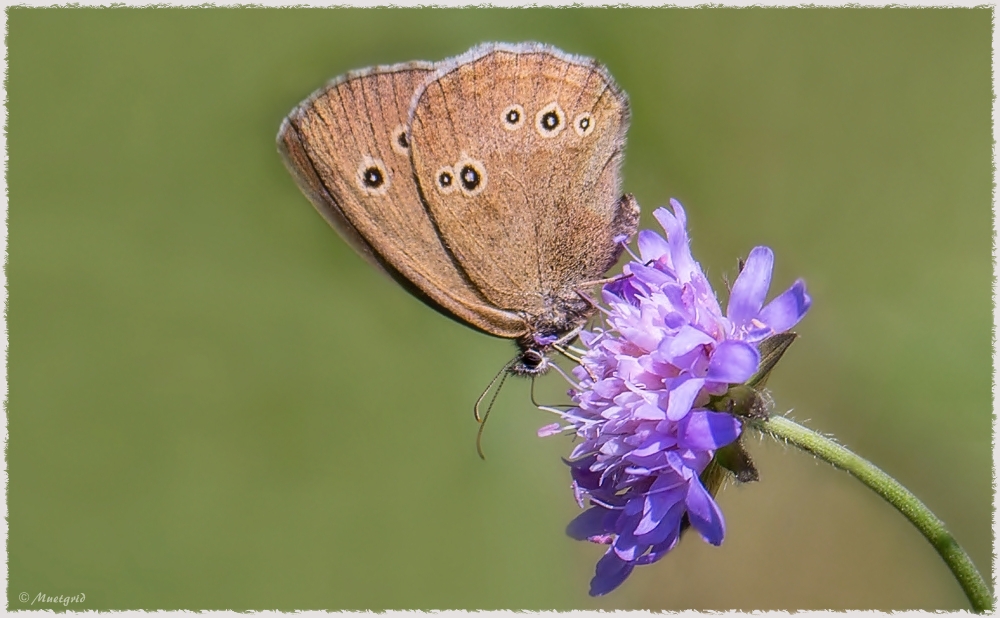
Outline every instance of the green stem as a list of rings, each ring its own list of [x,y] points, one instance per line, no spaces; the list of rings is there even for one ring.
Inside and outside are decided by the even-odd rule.
[[[947,530],[944,524],[915,496],[894,479],[868,461],[833,441],[784,417],[774,416],[767,419],[749,421],[750,425],[781,440],[788,442],[851,474],[878,494],[898,510],[918,529],[937,551],[960,584],[975,611],[981,613],[992,610],[994,605],[993,596],[987,584],[966,553]]]

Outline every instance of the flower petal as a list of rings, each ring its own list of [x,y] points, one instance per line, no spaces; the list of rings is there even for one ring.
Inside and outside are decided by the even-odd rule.
[[[680,526],[678,525],[676,530],[672,530],[670,534],[661,542],[653,547],[650,552],[638,558],[634,563],[636,566],[650,564],[659,560],[673,549],[679,540],[680,536]]]
[[[714,450],[731,443],[737,439],[741,432],[741,423],[737,418],[727,413],[704,411],[699,410],[691,413],[678,423],[678,447],[696,450]]]
[[[708,381],[731,383],[741,383],[747,380],[757,371],[760,361],[759,351],[753,346],[743,341],[727,340],[718,345],[711,356],[706,377]]]
[[[666,415],[669,420],[675,421],[684,417],[690,410],[694,401],[704,384],[705,380],[700,378],[676,379],[671,388],[666,411]]]
[[[575,540],[585,540],[593,536],[613,532],[614,518],[608,515],[616,515],[620,513],[598,506],[594,506],[580,514],[569,523],[566,529],[566,534]]]
[[[691,282],[692,277],[701,275],[701,269],[691,256],[686,227],[686,214],[680,203],[676,199],[671,199],[670,204],[675,212],[671,213],[665,208],[660,208],[654,211],[653,215],[665,230],[670,249],[672,265],[679,279],[683,283]]]
[[[758,319],[769,326],[774,333],[784,332],[793,327],[805,314],[811,305],[811,298],[807,293],[804,281],[799,278],[790,288],[770,302],[759,314]]]
[[[643,543],[637,539],[634,530],[640,519],[644,501],[641,497],[630,500],[626,507],[624,514],[620,516],[616,524],[617,537],[611,547],[622,560],[631,561],[644,553],[650,548],[650,544]],[[635,514],[629,514],[630,507],[634,507]]]
[[[629,457],[630,460],[642,459],[654,455],[667,448],[676,446],[676,439],[657,432],[652,432],[648,438],[640,447],[633,450]]]
[[[658,347],[658,351],[669,359],[673,359],[681,356],[701,345],[707,345],[715,343],[714,339],[702,331],[689,325],[683,325],[674,336],[664,338]]]
[[[602,596],[614,590],[624,582],[633,570],[633,565],[620,559],[613,550],[609,549],[596,565],[595,576],[591,581],[589,595],[594,596]]]
[[[662,270],[663,266],[648,267],[643,264],[633,263],[630,268],[632,276],[630,279],[635,280],[656,288],[664,285],[677,283],[672,272]]]
[[[669,252],[669,245],[665,239],[658,234],[650,230],[643,230],[639,232],[637,242],[641,258],[643,262],[655,261]]]
[[[650,420],[657,421],[662,420],[666,417],[664,411],[655,405],[648,403],[644,403],[635,408],[632,414],[632,418],[639,420]]]
[[[768,247],[755,247],[750,253],[744,266],[733,285],[730,295],[727,311],[727,316],[737,327],[757,316],[761,309],[769,288],[774,258],[773,252]]]
[[[687,488],[683,482],[659,491],[652,491],[645,496],[643,516],[636,526],[634,533],[645,544],[654,545],[660,543],[666,537],[669,530],[672,526],[679,527],[682,515],[685,509],[684,504]],[[660,534],[649,535],[661,527]],[[660,477],[654,486],[664,477]]]
[[[722,543],[725,533],[725,525],[723,516],[718,506],[712,497],[705,489],[698,478],[694,477],[689,484],[686,502],[688,509],[688,517],[691,524],[699,533],[706,542],[717,546]]]

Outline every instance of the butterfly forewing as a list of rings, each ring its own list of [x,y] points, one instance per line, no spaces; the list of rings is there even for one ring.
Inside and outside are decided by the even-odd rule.
[[[286,119],[278,135],[279,148],[297,181],[317,209],[358,251],[367,256],[420,298],[443,313],[491,334],[511,338],[523,335],[527,326],[518,315],[493,307],[471,283],[444,246],[422,203],[410,164],[410,139],[406,130],[408,111],[414,93],[433,71],[429,63],[412,63],[388,67],[378,67],[337,79],[302,103]]]

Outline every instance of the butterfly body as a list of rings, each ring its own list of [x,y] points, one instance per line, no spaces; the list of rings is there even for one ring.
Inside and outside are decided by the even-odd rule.
[[[415,62],[348,73],[312,95],[290,113],[279,131],[278,146],[291,173],[315,207],[355,249],[436,310],[485,333],[515,340],[522,353],[511,370],[532,375],[546,369],[545,356],[552,345],[573,338],[593,312],[593,305],[580,293],[586,284],[601,278],[620,256],[622,238],[634,234],[639,210],[632,197],[620,195],[620,168],[628,117],[627,98],[598,63],[539,44],[487,44],[440,63]]]

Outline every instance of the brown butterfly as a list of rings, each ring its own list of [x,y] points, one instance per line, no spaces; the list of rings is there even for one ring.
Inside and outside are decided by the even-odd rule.
[[[514,373],[534,375],[547,369],[547,352],[574,339],[596,309],[580,291],[602,277],[616,262],[622,250],[621,240],[634,234],[640,213],[633,197],[620,194],[620,169],[629,114],[627,98],[602,65],[591,59],[567,54],[548,45],[491,43],[438,63],[417,62],[368,68],[338,77],[297,106],[282,123],[276,142],[288,168],[318,211],[355,249],[433,309],[488,334],[515,340],[521,352],[506,367]]]

